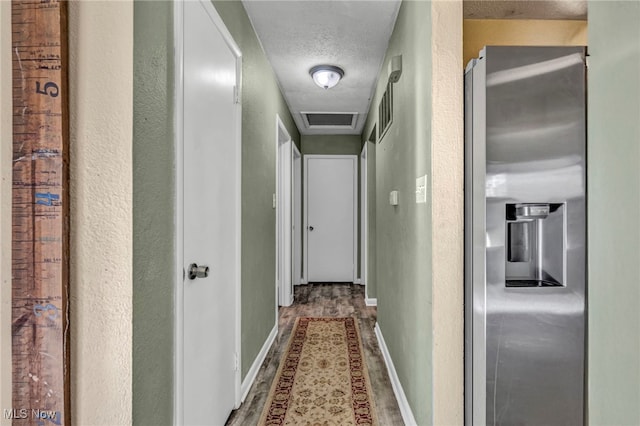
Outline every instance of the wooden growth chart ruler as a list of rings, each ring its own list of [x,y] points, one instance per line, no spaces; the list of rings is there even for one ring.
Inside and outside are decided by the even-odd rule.
[[[69,350],[68,295],[69,191],[68,178],[67,20],[66,3],[53,0],[13,0],[12,5],[13,128],[12,250],[12,366],[13,394],[11,410],[3,410],[5,418],[12,418],[15,425],[30,425],[69,424]]]

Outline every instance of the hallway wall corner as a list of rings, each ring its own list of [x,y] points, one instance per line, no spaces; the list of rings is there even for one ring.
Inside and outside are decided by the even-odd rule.
[[[463,21],[462,1],[433,1],[432,6],[432,85],[431,162],[432,230],[433,368],[433,425],[462,424],[464,420],[464,317],[463,313],[464,275],[464,184],[464,146],[462,29]]]
[[[71,415],[72,423],[98,425],[132,423],[132,243],[132,208],[133,38],[133,1],[116,2],[69,2],[69,94],[70,116],[70,255]]]

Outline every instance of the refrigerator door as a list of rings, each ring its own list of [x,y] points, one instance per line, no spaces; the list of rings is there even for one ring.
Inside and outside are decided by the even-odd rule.
[[[472,82],[474,87],[467,89],[467,128],[466,151],[467,217],[467,344],[471,345],[467,367],[467,387],[472,388],[471,407],[467,404],[467,424],[520,425],[575,425],[584,423],[585,353],[586,223],[586,105],[584,47],[486,47],[483,56],[467,74],[467,83]]]
[[[469,426],[475,424],[483,424],[486,417],[485,403],[486,369],[486,336],[485,332],[486,314],[486,281],[485,256],[486,252],[484,242],[486,231],[486,200],[485,191],[486,169],[485,127],[486,61],[476,60],[470,65],[465,77],[465,307],[465,424]]]

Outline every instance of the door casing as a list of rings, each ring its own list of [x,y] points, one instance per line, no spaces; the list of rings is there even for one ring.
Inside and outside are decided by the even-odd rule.
[[[293,285],[298,285],[302,283],[302,197],[302,156],[295,144],[293,144],[293,165],[292,169],[293,183],[292,187],[293,191],[292,197],[293,207],[293,280]]]
[[[292,275],[293,277],[292,248],[293,237],[292,233],[292,165],[293,153],[292,148],[294,144],[288,131],[277,113],[276,115],[276,237],[276,287],[277,299],[276,306],[290,306],[293,302]]]
[[[367,275],[368,257],[368,204],[367,193],[368,189],[367,184],[367,176],[368,170],[367,166],[368,150],[367,146],[368,142],[365,141],[360,156],[360,283],[365,286],[365,303],[369,305],[369,299],[367,289],[368,279]]]

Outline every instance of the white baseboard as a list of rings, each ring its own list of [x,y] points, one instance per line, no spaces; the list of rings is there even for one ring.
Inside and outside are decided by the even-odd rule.
[[[305,278],[301,278],[300,283],[301,285],[305,285],[307,284],[307,280]]]
[[[365,298],[365,305],[368,306],[377,306],[377,298],[367,298],[369,297]]]
[[[241,404],[245,399],[267,355],[270,348],[275,340],[278,330],[277,324],[275,324],[269,335],[263,345],[260,351],[256,357],[253,363],[241,385]]]
[[[396,397],[401,413],[404,422],[406,426],[415,426],[417,424],[401,384],[398,377],[392,360],[378,324],[376,323],[374,330],[388,371],[394,393]]]
[[[361,285],[362,284],[362,280],[359,278],[356,279],[352,282],[355,284]]]

